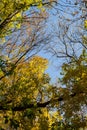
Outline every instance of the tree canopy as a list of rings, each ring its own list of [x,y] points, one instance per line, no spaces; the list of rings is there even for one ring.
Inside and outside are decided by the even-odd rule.
[[[86,0],[76,1],[68,1],[46,0],[48,1],[40,0],[7,0],[1,0],[0,3],[0,66],[0,130],[4,130],[8,129],[13,130],[72,130],[79,130],[79,128],[83,128],[87,127],[87,16],[86,11],[87,13]],[[60,62],[61,71],[58,79],[55,84],[51,82],[51,77],[46,71],[50,64],[48,58],[51,54],[51,59],[55,57],[56,66],[58,67],[57,72],[59,71],[59,66]],[[47,54],[47,58],[43,58],[40,54],[42,50]],[[50,70],[52,74],[54,70]]]
[[[6,1],[8,0],[1,0],[0,3],[0,13],[1,11],[0,16],[0,38],[2,38],[9,34],[11,34],[15,29],[19,29],[20,28],[23,21],[26,16],[27,18],[28,13],[25,11],[29,11],[31,7],[36,7],[40,9],[42,8],[42,6],[49,4],[54,1],[49,1],[45,2],[41,0],[24,0],[18,1],[20,0],[12,0],[14,1],[10,0]],[[45,9],[42,10],[45,11]]]

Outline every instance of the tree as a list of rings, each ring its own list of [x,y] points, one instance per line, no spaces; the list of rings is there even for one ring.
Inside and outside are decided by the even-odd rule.
[[[18,30],[12,30],[13,32],[7,38],[7,40],[5,44],[1,45],[0,68],[0,105],[0,110],[4,109],[1,111],[2,121],[7,124],[2,124],[2,126],[5,130],[7,127],[11,127],[12,129],[20,127],[24,129],[28,129],[32,128],[32,123],[40,111],[36,109],[37,105],[38,104],[44,100],[44,98],[46,90],[42,90],[42,87],[46,89],[46,85],[49,81],[49,76],[43,73],[46,66],[47,62],[48,61],[39,57],[35,57],[31,59],[43,46],[46,39],[48,39],[48,36],[44,34],[45,29],[43,29],[44,22],[43,22],[46,17],[47,17],[47,12],[46,14],[45,10],[43,15],[42,11],[37,11],[31,10],[29,16],[28,14],[23,17],[23,22],[22,20],[21,28]],[[15,109],[15,113],[14,110],[9,111],[9,105],[11,105],[11,109]],[[6,107],[8,108],[7,112],[3,113]],[[21,95],[17,99],[18,94],[22,91]],[[18,74],[16,78],[17,78],[15,81],[15,73]],[[14,92],[17,92],[15,96],[13,98]],[[20,110],[19,110],[22,106],[22,114]],[[6,86],[5,86],[4,82],[7,82]],[[21,87],[17,88],[17,84]],[[20,104],[21,100],[23,103],[24,104]],[[21,99],[23,93],[23,99]],[[31,99],[29,98],[32,98],[32,102],[30,101]],[[24,125],[24,119],[26,123]],[[7,30],[9,31],[10,26]],[[4,85],[4,91],[3,88],[3,83]],[[28,68],[29,70],[31,72],[28,72]],[[26,78],[24,79],[20,79],[24,78],[25,76]],[[19,71],[19,74],[16,72]],[[27,79],[27,76],[28,76],[29,79]],[[25,83],[26,87],[24,88]],[[4,25],[2,28],[4,29]],[[22,77],[22,73],[23,75],[24,77]],[[15,108],[17,108],[17,112],[16,110]],[[25,75],[24,73],[26,73],[26,76]],[[19,78],[20,80],[20,82],[19,83]],[[18,105],[15,107],[13,106]],[[22,69],[25,68],[25,70]],[[27,108],[23,108],[23,107],[25,107]],[[7,28],[7,23],[6,26]],[[36,110],[36,115],[35,113]],[[26,120],[27,117],[27,122]]]
[[[49,87],[47,84],[49,83],[49,76],[46,74],[44,72],[47,66],[47,60],[42,58],[43,57],[36,56],[32,58],[30,59],[32,60],[27,61],[23,63],[24,62],[19,63],[15,70],[13,74],[9,76],[7,76],[2,80],[0,82],[0,110],[1,110],[0,114],[2,117],[2,122],[4,121],[4,123],[8,124],[6,127],[2,124],[2,128],[7,129],[8,126],[9,124],[10,126],[16,128],[20,126],[22,127],[22,122],[23,118],[27,118],[28,122],[35,118],[36,114],[39,110],[38,108],[37,110],[37,102],[43,102],[45,101],[45,97]],[[31,105],[31,110],[30,107],[29,109],[27,105]],[[27,107],[26,108],[23,109],[23,107]],[[20,107],[19,108],[19,109],[16,108]],[[3,86],[4,84],[4,88]],[[2,107],[4,108],[1,108]],[[6,109],[8,110],[5,110]]]
[[[41,0],[28,0],[30,1],[26,0],[21,0],[23,1],[16,0],[12,0],[14,1],[10,0],[9,1],[5,0],[4,1],[2,0],[0,2],[1,7],[0,5],[0,13],[1,11],[0,16],[0,38],[2,38],[6,36],[10,33],[12,33],[15,29],[19,29],[20,28],[24,18],[25,18],[26,15],[27,17],[27,13],[30,9],[32,7],[36,7],[41,9],[41,7],[48,4],[48,5],[53,2],[55,1],[50,1],[44,2]],[[26,10],[27,12],[25,12]]]
[[[0,33],[1,31],[0,37],[4,37],[5,32],[7,35],[8,33],[8,32],[12,30],[12,28],[19,26],[20,26],[22,19],[22,12],[27,9],[34,5],[35,3],[35,5],[43,3],[40,1],[33,2],[33,0],[29,1],[26,1],[24,0],[20,2],[18,1],[14,1],[8,0],[10,1],[4,0],[6,1],[1,1],[0,3],[1,7],[0,11],[1,9],[0,21],[1,19],[0,24]]]
[[[67,3],[60,2],[60,6],[59,6],[62,10],[62,8],[66,11],[63,13],[59,13],[58,16],[62,19],[58,19],[57,26],[55,27],[52,23],[53,28],[53,32],[54,40],[52,45],[52,43],[48,46],[47,51],[48,51],[54,56],[58,59],[59,63],[58,62],[58,66],[60,62],[60,58],[63,59],[62,62],[62,77],[60,81],[58,82],[61,82],[61,86],[58,90],[58,88],[56,88],[57,93],[56,96],[61,97],[61,101],[60,98],[57,98],[59,102],[60,102],[60,105],[58,109],[63,117],[63,120],[59,122],[60,124],[60,129],[76,129],[76,130],[83,126],[83,129],[86,125],[87,119],[86,114],[87,116],[87,101],[86,103],[87,97],[87,84],[86,80],[87,74],[86,76],[87,68],[86,66],[87,62],[87,34],[86,25],[87,9],[84,4],[83,6],[82,0],[81,3],[78,2],[74,4],[74,2],[70,1],[69,0],[70,3],[67,2]],[[59,124],[58,123],[54,125],[56,126]],[[77,6],[79,3],[79,9],[78,6]],[[65,3],[65,8],[64,6]],[[85,22],[85,26],[84,24]],[[83,27],[82,25],[83,23]]]
[[[64,100],[62,104],[61,105],[61,110],[65,111],[64,112],[64,117],[66,121],[67,126],[68,125],[72,125],[72,127],[77,128],[78,125],[78,128],[83,127],[87,125],[86,122],[87,121],[86,117],[87,101],[87,96],[86,98],[87,92],[87,74],[86,76],[87,68],[86,66],[87,62],[87,54],[84,50],[81,56],[80,54],[80,56],[77,61],[75,61],[69,64],[65,64],[61,67],[63,67],[63,75],[64,75],[62,79],[62,84],[67,86],[66,87],[65,90],[61,91],[64,96]],[[73,95],[72,99],[71,97],[70,99],[70,95]]]
[[[0,79],[4,78],[6,75],[10,75],[13,71],[16,66],[17,66],[18,62],[22,62],[20,61],[24,59],[24,61],[28,60],[30,58],[38,52],[39,52],[42,47],[43,49],[43,46],[47,43],[49,38],[49,34],[46,34],[45,36],[45,27],[44,29],[45,23],[44,21],[47,17],[47,15],[44,11],[44,15],[42,12],[38,12],[32,11],[34,12],[30,11],[33,13],[31,17],[30,18],[26,16],[26,19],[23,21],[22,26],[19,31],[17,31],[13,32],[9,37],[8,35],[7,41],[3,44],[1,46],[1,53],[0,60],[1,58],[0,63],[1,61],[0,65],[1,69],[3,72],[3,73],[0,77]],[[43,38],[42,36],[43,34]],[[4,52],[6,53],[3,53]]]
[[[1,79],[5,77],[7,75],[11,73],[14,69],[17,63],[26,55],[28,55],[27,59],[33,55],[40,50],[40,48],[44,42],[45,40],[45,44],[49,36],[47,35],[45,35],[45,31],[43,27],[46,26],[42,23],[44,23],[44,21],[48,16],[47,17],[47,13],[44,9],[44,13],[42,10],[42,5],[50,5],[52,1],[43,2],[38,0],[39,1],[32,1],[34,0],[28,1],[23,1],[21,2],[17,1],[13,1],[13,2],[10,0],[8,2],[6,1],[1,1],[1,13],[2,11],[0,18],[1,16],[0,29],[1,29],[0,33],[0,42],[6,44],[4,50],[4,44],[0,45],[1,52],[2,54],[5,50],[7,53],[3,55],[3,54],[0,55],[0,66],[4,73],[3,74],[0,78]],[[8,72],[6,70],[9,63],[10,69]],[[33,7],[37,7],[38,9],[33,8]],[[31,7],[34,9],[29,9]],[[40,36],[43,35],[43,38]],[[10,53],[8,54],[7,50]],[[18,43],[20,40],[20,44]],[[7,6],[6,7],[6,8],[3,7]],[[9,7],[13,6],[12,7],[12,8]],[[16,50],[16,55],[15,53]],[[10,36],[9,34],[10,32]],[[13,48],[13,52],[12,50]]]

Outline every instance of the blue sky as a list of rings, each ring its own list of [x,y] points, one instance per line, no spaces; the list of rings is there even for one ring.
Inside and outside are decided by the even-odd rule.
[[[46,73],[48,73],[51,78],[51,83],[57,83],[55,82],[59,79],[57,78],[60,77],[61,65],[60,67],[61,61],[61,59],[59,63],[58,60],[54,57],[52,57],[52,55],[48,53],[44,53],[42,50],[40,53],[39,51],[39,55],[47,59],[48,59],[49,63],[48,66],[48,70],[47,68]]]
[[[59,22],[64,24],[64,22],[65,22],[67,21],[62,21],[65,19],[63,18],[69,19],[73,19],[73,20],[80,16],[81,14],[80,10],[81,11],[80,9],[79,11],[79,4],[78,6],[74,6],[74,1],[76,0],[72,1],[71,0],[69,1],[67,0],[67,3],[66,0],[60,0],[57,2],[59,2],[58,6],[54,6],[58,9],[56,10],[57,9],[52,9],[48,12],[50,12],[49,18],[47,22],[47,31],[51,33],[49,34],[55,33],[52,31],[59,31],[59,27],[60,28],[58,24]],[[40,51],[42,52],[39,52],[39,55],[48,59],[49,61],[49,66],[46,72],[49,73],[49,74],[51,78],[51,82],[54,83],[57,81],[58,77],[61,77],[60,73],[61,71],[61,66],[63,62],[64,64],[65,60],[63,59],[54,57],[53,58],[51,54],[46,52],[44,54],[44,51]],[[53,39],[52,43],[49,44],[49,47],[51,44],[54,48],[55,48],[59,50],[61,50],[61,48],[63,48],[62,44],[60,44],[60,42],[58,38],[57,39],[53,38],[52,41]],[[76,30],[78,33],[78,26],[80,22],[81,21],[77,21],[76,23],[76,21],[70,26],[70,30],[71,29],[69,33],[71,33],[72,36],[75,32]],[[81,47],[77,45],[79,44],[75,45],[72,45],[76,47],[75,49],[77,52],[78,47],[79,48]],[[70,21],[67,23],[65,23],[65,27],[66,25],[67,24],[67,25],[70,24],[71,21]],[[65,2],[65,6],[66,7],[62,6]],[[79,49],[77,53],[79,54],[80,50]],[[56,45],[52,45],[52,44],[56,43]],[[82,25],[81,25],[82,27],[84,26]],[[76,1],[79,2],[81,1]],[[70,46],[69,43],[68,45]],[[54,43],[53,42],[54,40]]]

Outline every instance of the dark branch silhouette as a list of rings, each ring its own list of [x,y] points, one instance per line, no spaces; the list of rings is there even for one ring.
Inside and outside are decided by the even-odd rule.
[[[0,106],[0,110],[5,110],[9,111],[7,110],[18,111],[23,111],[29,108],[44,108],[51,104],[51,103],[56,102],[60,102],[65,100],[64,96],[60,96],[60,97],[48,100],[48,101],[42,103],[38,103],[36,104],[32,103],[28,104],[26,102],[26,105],[21,104],[17,106],[14,106],[14,107],[8,104],[12,102],[12,100],[7,102],[6,103],[5,105],[1,105]],[[72,98],[76,96],[78,94],[76,93],[72,93],[70,96],[70,98]],[[80,94],[84,93],[82,92],[78,93]],[[7,104],[7,107],[6,105]]]

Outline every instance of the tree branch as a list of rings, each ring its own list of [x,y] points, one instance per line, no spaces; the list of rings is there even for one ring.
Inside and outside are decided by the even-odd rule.
[[[23,105],[23,103],[17,106],[14,106],[14,107],[10,105],[5,106],[7,105],[6,104],[12,103],[12,100],[7,102],[5,105],[1,105],[0,103],[0,110],[2,111],[6,110],[4,111],[11,111],[9,110],[16,111],[23,111],[29,108],[44,108],[51,104],[52,103],[56,102],[54,103],[59,102],[66,100],[64,97],[64,96],[64,95],[57,98],[51,99],[47,101],[42,103],[36,103],[38,104],[34,103],[36,104],[32,103],[28,104],[30,103],[27,104],[26,102],[26,105]],[[73,93],[69,95],[70,97],[71,98],[72,98],[78,95],[79,94],[84,94],[84,92],[81,92],[77,93]]]
[[[4,111],[3,110],[9,111],[7,110],[18,111],[23,111],[29,108],[44,108],[51,104],[51,103],[56,102],[60,102],[65,100],[63,96],[60,96],[60,97],[52,99],[51,99],[48,101],[47,102],[34,104],[34,103],[27,104],[25,105],[21,104],[17,106],[13,107],[9,105],[8,105],[5,107],[4,105],[0,105],[0,110]],[[77,95],[75,94],[77,93],[74,93],[70,95],[71,98]],[[10,101],[9,103],[11,103]]]
[[[11,19],[23,9],[27,6],[25,5],[23,6],[22,7],[22,8],[16,10],[12,13],[8,15],[6,19],[4,19],[4,20],[0,25],[0,30],[4,29],[7,25],[7,24],[11,22]],[[53,2],[57,3],[56,0],[52,0],[54,1],[48,2],[50,1],[46,2],[44,2],[43,1],[42,6],[48,5],[52,5],[50,4]],[[38,2],[39,3],[34,3],[36,4],[32,3],[28,5],[26,5],[30,7],[39,6],[40,3]]]

